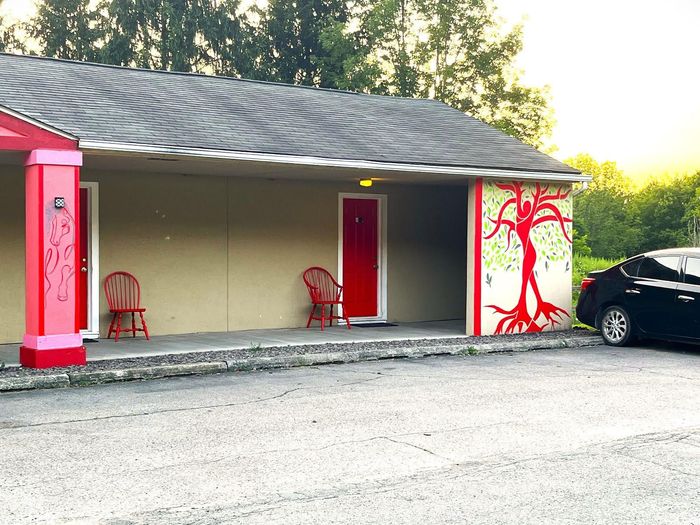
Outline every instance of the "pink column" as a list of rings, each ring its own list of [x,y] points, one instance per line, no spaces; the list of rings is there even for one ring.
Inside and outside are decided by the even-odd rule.
[[[26,285],[26,332],[20,352],[20,361],[23,366],[35,368],[45,368],[57,366],[84,365],[86,361],[86,352],[79,329],[79,280],[76,272],[79,268],[79,170],[82,163],[82,153],[78,151],[48,150],[34,150],[28,156],[26,162]]]

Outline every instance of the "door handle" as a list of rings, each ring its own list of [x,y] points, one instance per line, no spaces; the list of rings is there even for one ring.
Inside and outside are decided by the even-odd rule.
[[[88,272],[88,268],[84,266],[82,266],[80,271],[84,273]]]
[[[635,288],[633,289],[626,289],[625,292],[627,294],[641,294],[641,290]]]
[[[693,297],[682,295],[678,295],[677,298],[679,300],[687,303],[688,302],[693,302],[695,299]]]

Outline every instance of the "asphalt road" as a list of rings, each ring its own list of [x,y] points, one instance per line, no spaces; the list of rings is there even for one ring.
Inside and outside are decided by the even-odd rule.
[[[341,523],[669,523],[700,524],[700,348],[659,345],[652,348],[611,349],[606,347],[516,354],[386,361],[281,371],[174,379],[86,388],[0,395],[0,523],[204,524]]]

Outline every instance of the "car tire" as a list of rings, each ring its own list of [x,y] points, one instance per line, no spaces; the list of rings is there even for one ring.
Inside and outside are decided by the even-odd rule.
[[[619,306],[611,306],[604,311],[601,317],[600,326],[602,337],[607,345],[616,346],[624,346],[633,342],[633,337],[631,319],[625,309]]]

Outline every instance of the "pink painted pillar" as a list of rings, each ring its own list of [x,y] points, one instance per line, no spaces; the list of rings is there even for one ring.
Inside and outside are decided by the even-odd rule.
[[[79,170],[82,163],[82,153],[78,151],[40,150],[31,151],[26,160],[26,316],[26,331],[20,351],[20,361],[23,366],[35,368],[45,368],[57,366],[84,365],[86,361],[86,352],[79,329],[79,280],[76,271],[79,267]]]

